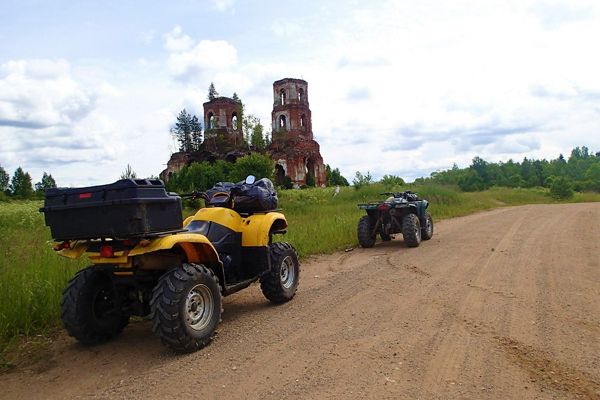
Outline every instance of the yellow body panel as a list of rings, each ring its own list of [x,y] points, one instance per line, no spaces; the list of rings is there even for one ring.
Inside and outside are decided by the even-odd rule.
[[[198,262],[200,261],[213,263],[221,261],[215,249],[208,239],[203,235],[188,233],[181,233],[179,234],[171,235],[152,240],[148,245],[144,246],[139,245],[130,251],[128,255],[130,257],[150,253],[161,250],[169,250],[176,246],[181,247],[185,253],[189,262]]]
[[[139,244],[131,250],[127,251],[119,251],[115,252],[115,257],[107,258],[100,257],[99,252],[87,252],[88,256],[93,264],[112,264],[126,266],[131,264],[131,257],[155,252],[161,250],[169,250],[178,245],[184,251],[189,262],[197,262],[220,263],[219,257],[213,246],[204,235],[192,234],[180,233],[182,234],[171,235],[158,238],[151,241],[145,245]],[[89,245],[87,242],[77,242],[72,248],[60,250],[57,254],[69,258],[74,259],[79,257],[85,253]]]
[[[274,224],[276,224],[277,229],[284,229],[288,226],[284,214],[276,212],[258,213],[244,218],[231,209],[220,207],[201,208],[194,216],[186,218],[184,226],[194,220],[215,222],[241,234],[243,247],[251,247],[268,246],[270,239],[269,235]],[[218,254],[211,242],[203,235],[192,233],[180,233],[162,237],[141,243],[131,250],[115,252],[115,257],[109,258],[102,258],[98,252],[89,252],[88,256],[94,264],[117,264],[126,267],[131,264],[131,257],[163,250],[169,250],[177,246],[184,251],[189,262],[220,263]],[[71,242],[71,248],[58,251],[61,256],[74,259],[79,257],[86,252],[89,244],[83,241]]]
[[[253,214],[247,217],[242,217],[236,212],[230,209],[221,207],[202,208],[193,216],[193,220],[210,221],[220,224],[234,231],[242,234],[242,247],[268,246],[270,240],[269,235],[272,226],[277,220],[280,229],[284,229],[288,226],[284,214],[276,212],[260,213]],[[188,223],[192,221],[185,220]]]
[[[88,246],[89,245],[85,242],[73,242],[71,243],[71,247],[72,248],[59,250],[57,253],[61,256],[71,259],[75,259],[80,257],[86,250]]]
[[[242,217],[236,212],[230,209],[222,207],[212,207],[208,208],[202,208],[193,216],[193,220],[204,221],[211,221],[217,223],[230,229],[236,232],[241,232],[240,228],[242,221]]]
[[[253,214],[244,219],[241,227],[242,237],[242,247],[268,246],[270,238],[269,234],[274,223],[279,222],[278,229],[285,229],[287,226],[287,222],[283,214],[276,212],[272,212],[264,214]]]

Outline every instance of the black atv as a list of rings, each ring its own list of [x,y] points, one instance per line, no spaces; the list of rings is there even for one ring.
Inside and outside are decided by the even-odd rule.
[[[428,201],[419,198],[417,194],[410,191],[393,193],[389,192],[380,194],[390,196],[384,201],[366,203],[357,205],[361,209],[366,210],[367,214],[359,220],[357,232],[359,244],[366,249],[374,246],[378,233],[383,241],[390,241],[394,234],[402,233],[404,240],[409,247],[417,247],[422,240],[429,240],[433,235],[433,219],[427,209],[429,205]]]

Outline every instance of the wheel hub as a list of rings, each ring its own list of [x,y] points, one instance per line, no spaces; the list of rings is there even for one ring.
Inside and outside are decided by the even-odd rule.
[[[295,279],[296,271],[293,260],[290,255],[283,259],[281,266],[280,273],[280,280],[283,287],[287,289],[291,288],[293,286]]]
[[[186,314],[186,319],[190,327],[195,330],[202,330],[210,323],[214,310],[214,303],[212,294],[209,288],[203,284],[198,284],[191,289],[188,293],[185,306]]]

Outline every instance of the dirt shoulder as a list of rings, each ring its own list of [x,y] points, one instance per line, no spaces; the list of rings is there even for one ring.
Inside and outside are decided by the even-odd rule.
[[[200,352],[179,357],[167,351],[152,334],[148,321],[133,322],[115,342],[91,348],[81,347],[62,333],[52,347],[50,357],[30,369],[0,375],[0,398],[12,399],[119,398],[140,399],[197,397],[282,399],[317,398],[530,399],[573,398],[600,399],[600,203],[511,207],[436,223],[434,238],[417,248],[407,248],[400,239],[363,249],[312,258],[303,263],[299,292],[293,302],[273,307],[263,298],[257,286],[225,299],[223,321],[212,344]]]

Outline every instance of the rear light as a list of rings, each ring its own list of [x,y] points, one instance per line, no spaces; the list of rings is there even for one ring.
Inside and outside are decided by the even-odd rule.
[[[114,256],[114,252],[112,246],[101,246],[100,249],[100,256],[103,258],[113,258]]]
[[[386,211],[390,209],[390,205],[385,203],[378,205],[378,210],[381,211]]]
[[[92,193],[83,193],[79,194],[79,199],[88,199],[92,197]]]

